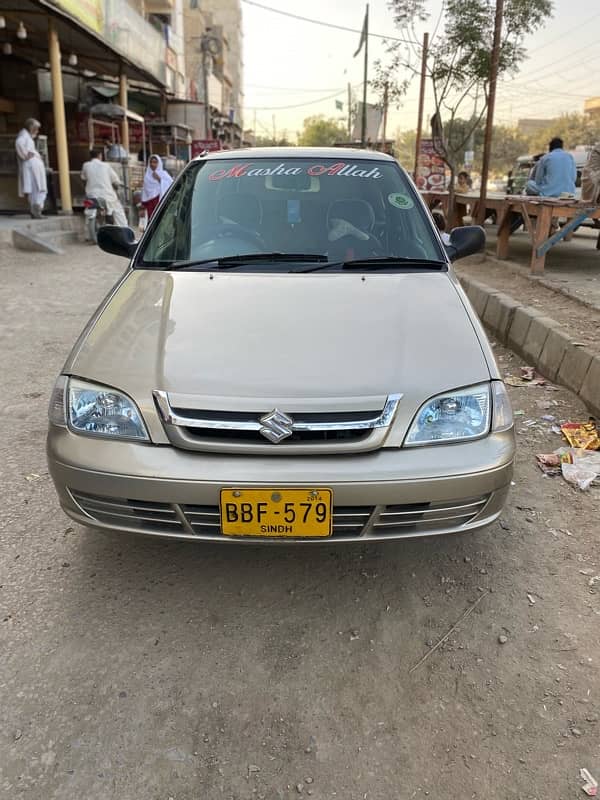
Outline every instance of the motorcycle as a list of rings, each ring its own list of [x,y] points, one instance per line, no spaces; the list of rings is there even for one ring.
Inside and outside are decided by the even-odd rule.
[[[108,214],[106,201],[102,198],[85,198],[84,203],[85,239],[97,245],[97,233],[100,227],[108,223],[111,219]]]

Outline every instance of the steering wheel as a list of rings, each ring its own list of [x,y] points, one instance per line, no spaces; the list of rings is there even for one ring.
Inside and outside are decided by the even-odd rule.
[[[215,225],[206,232],[206,236],[207,240],[214,239],[233,238],[240,239],[264,250],[265,244],[259,233],[236,223],[230,223],[219,223]]]

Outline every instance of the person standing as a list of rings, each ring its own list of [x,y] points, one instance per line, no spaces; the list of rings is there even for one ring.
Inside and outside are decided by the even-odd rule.
[[[105,201],[108,215],[112,216],[114,224],[123,227],[128,226],[128,221],[123,208],[115,190],[120,186],[119,178],[111,166],[100,159],[99,150],[90,150],[90,160],[82,165],[81,178],[85,185],[85,193],[88,198],[100,198]]]
[[[37,219],[42,218],[42,213],[47,195],[47,187],[46,170],[43,160],[36,147],[34,139],[38,134],[41,128],[41,123],[35,119],[29,118],[15,140],[15,147],[19,169],[19,196],[28,198],[31,216]]]
[[[162,197],[173,182],[173,180],[163,167],[161,158],[157,154],[152,154],[149,159],[147,168],[145,172],[141,198],[142,204],[146,210],[148,221],[150,219]]]

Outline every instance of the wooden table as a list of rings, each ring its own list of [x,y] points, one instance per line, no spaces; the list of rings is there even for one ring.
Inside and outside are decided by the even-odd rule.
[[[499,222],[496,252],[498,259],[508,259],[509,241],[511,233],[511,225],[516,219],[516,215],[521,215],[524,225],[530,236],[532,243],[530,267],[532,273],[544,273],[546,253],[562,240],[567,240],[574,231],[578,227],[587,219],[600,219],[600,205],[556,198],[525,196],[508,196],[504,199],[502,213]],[[552,221],[557,218],[566,218],[568,222],[552,235]]]
[[[471,206],[470,216],[475,220],[479,204],[479,192],[455,193],[455,206],[454,213],[450,219],[448,212],[449,193],[445,191],[425,191],[421,193],[425,202],[432,211],[439,207],[443,211],[449,228],[464,225],[463,219],[467,213],[467,207]],[[485,202],[487,219],[495,211],[497,221],[500,219],[506,195],[499,193],[491,193],[486,196]]]

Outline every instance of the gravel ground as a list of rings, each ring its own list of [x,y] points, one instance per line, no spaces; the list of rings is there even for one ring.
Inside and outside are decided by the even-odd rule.
[[[584,766],[600,779],[600,584],[589,585],[600,569],[598,513],[600,489],[581,494],[558,478],[545,478],[534,464],[534,454],[554,450],[561,440],[540,417],[581,418],[585,411],[569,392],[548,387],[510,388],[518,416],[519,448],[515,484],[502,522],[479,534],[365,546],[266,549],[205,546],[89,532],[66,519],[58,507],[45,462],[46,403],[52,384],[81,326],[125,265],[91,247],[73,246],[63,258],[5,251],[0,255],[2,359],[0,465],[4,499],[0,532],[0,795],[41,800],[141,800],[270,800],[307,796],[345,800],[405,800],[422,797],[563,800],[583,796],[579,771]],[[477,607],[417,669],[410,671],[477,600]],[[504,371],[517,373],[519,361],[498,348]]]

